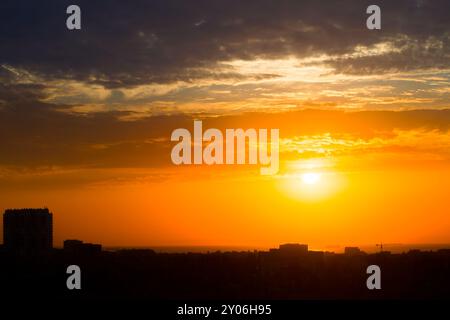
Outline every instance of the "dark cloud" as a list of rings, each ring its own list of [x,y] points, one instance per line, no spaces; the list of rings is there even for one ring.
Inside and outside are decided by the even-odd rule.
[[[302,57],[319,54],[339,55],[352,52],[356,46],[370,46],[384,41],[406,37],[410,44],[418,43],[425,44],[430,38],[441,42],[441,46],[429,49],[422,46],[408,47],[404,53],[396,53],[367,58],[338,59],[328,62],[336,67],[338,72],[356,73],[369,71],[381,73],[386,70],[398,70],[420,68],[439,68],[448,67],[450,25],[449,20],[450,2],[446,0],[426,0],[376,1],[382,9],[382,31],[370,31],[365,28],[365,8],[374,1],[346,0],[337,1],[263,0],[238,1],[234,0],[198,0],[194,1],[172,0],[126,2],[117,0],[99,1],[77,0],[82,10],[82,31],[68,31],[65,27],[65,9],[72,1],[39,1],[3,0],[0,5],[0,62],[37,73],[45,79],[64,78],[100,84],[110,88],[128,87],[141,84],[173,82],[177,80],[194,81],[206,77],[216,79],[246,76],[236,74],[220,65],[221,61],[236,59],[277,58],[292,55]]]
[[[39,1],[3,0],[0,4],[0,165],[24,167],[37,166],[128,167],[159,167],[170,163],[170,134],[174,128],[191,128],[193,119],[206,114],[150,116],[132,121],[123,121],[127,116],[137,117],[130,111],[118,111],[73,113],[73,107],[90,100],[78,93],[61,100],[72,105],[48,102],[52,86],[49,80],[69,79],[98,84],[114,89],[104,103],[128,105],[122,88],[151,83],[168,83],[179,80],[194,82],[193,87],[168,93],[166,97],[154,97],[162,101],[214,98],[223,102],[232,102],[246,97],[259,97],[253,85],[227,86],[219,83],[210,87],[226,93],[216,93],[195,84],[198,79],[227,80],[261,79],[276,78],[276,74],[242,74],[221,62],[236,59],[281,58],[293,55],[301,58],[317,54],[327,54],[330,58],[325,61],[339,72],[352,74],[439,68],[448,68],[450,23],[448,14],[450,2],[442,0],[418,1],[376,1],[382,9],[382,31],[370,31],[365,28],[365,8],[373,2],[354,0],[329,1],[267,0],[236,1],[224,0],[98,1],[76,1],[82,10],[82,31],[68,31],[65,26],[67,1]],[[229,116],[223,115],[206,119],[204,127],[225,128],[249,127],[280,128],[283,137],[294,137],[306,134],[345,133],[364,138],[378,136],[380,131],[392,132],[396,128],[408,130],[419,128],[449,130],[450,110],[387,112],[354,112],[308,110],[277,113],[247,113]],[[395,49],[370,56],[349,55],[359,46],[371,47],[386,42]],[[321,107],[335,106],[338,102],[318,101]],[[260,86],[269,93],[280,88],[270,89]],[[134,103],[152,102],[145,98]]]
[[[339,57],[334,59],[330,59],[324,62],[333,67],[336,73],[354,74],[359,75],[382,74],[388,72],[394,73],[397,72],[405,72],[415,70],[440,69],[446,69],[450,67],[450,33],[441,37],[431,37],[424,39],[393,39],[387,44],[394,50],[378,54],[362,57]],[[396,53],[395,49],[399,50]]]

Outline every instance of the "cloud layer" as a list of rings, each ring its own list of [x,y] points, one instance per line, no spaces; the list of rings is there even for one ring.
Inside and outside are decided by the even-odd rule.
[[[382,30],[369,31],[365,26],[369,1],[349,0],[336,1],[262,0],[239,1],[219,0],[184,1],[180,0],[140,1],[76,1],[82,11],[82,30],[69,32],[65,26],[67,1],[43,1],[3,0],[0,7],[0,166],[20,168],[44,167],[133,168],[159,168],[170,163],[170,132],[177,127],[190,128],[194,118],[204,117],[206,126],[221,128],[242,127],[279,128],[285,141],[285,159],[393,151],[403,153],[415,152],[432,154],[448,160],[447,140],[450,123],[450,70],[450,2],[445,0],[377,1],[382,10]],[[432,136],[441,142],[435,148],[423,149]],[[335,109],[366,110],[349,113]]]
[[[121,88],[152,83],[171,83],[177,81],[195,81],[201,79],[239,79],[247,76],[221,65],[223,61],[283,58],[287,56],[302,58],[326,54],[325,62],[335,68],[337,73],[381,73],[394,70],[439,69],[448,68],[450,36],[449,2],[444,0],[382,1],[376,2],[382,9],[382,31],[369,32],[365,27],[366,9],[370,1],[347,0],[343,1],[253,0],[249,1],[203,0],[193,2],[180,0],[134,1],[132,5],[122,1],[77,1],[82,10],[82,31],[70,33],[65,27],[65,8],[71,3],[67,1],[8,1],[2,1],[0,13],[1,47],[0,63],[31,71],[46,79],[71,79],[100,85],[110,88]],[[384,50],[377,53],[354,55],[360,48],[371,48],[378,44],[385,44]],[[270,76],[261,73],[260,77]]]

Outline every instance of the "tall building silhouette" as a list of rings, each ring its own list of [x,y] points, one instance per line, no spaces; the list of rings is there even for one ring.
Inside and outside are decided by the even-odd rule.
[[[52,214],[47,208],[41,209],[28,208],[24,209],[6,209],[3,216],[3,226],[4,246],[7,251],[23,255],[45,254],[51,250],[53,246],[53,229]]]

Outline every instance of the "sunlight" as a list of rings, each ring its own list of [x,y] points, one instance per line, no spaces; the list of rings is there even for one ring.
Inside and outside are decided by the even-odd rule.
[[[319,182],[321,177],[320,173],[310,172],[309,172],[301,175],[301,179],[303,183],[310,185],[313,185]]]
[[[326,199],[335,196],[339,191],[343,191],[345,189],[346,181],[346,177],[341,173],[330,170],[322,171],[305,171],[296,173],[286,174],[280,177],[279,184],[280,190],[289,198],[304,202],[314,202]]]

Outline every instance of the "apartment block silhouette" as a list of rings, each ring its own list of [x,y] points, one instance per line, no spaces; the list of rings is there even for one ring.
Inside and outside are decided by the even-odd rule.
[[[27,208],[23,209],[6,209],[3,216],[3,225],[4,249],[7,251],[22,255],[32,255],[49,253],[53,246],[53,224],[52,213],[46,208]]]

